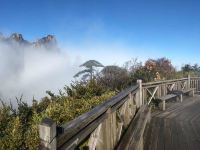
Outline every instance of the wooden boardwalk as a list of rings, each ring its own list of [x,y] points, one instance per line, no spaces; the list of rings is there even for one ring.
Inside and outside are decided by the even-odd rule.
[[[182,103],[178,102],[171,102],[167,104],[166,109],[165,111],[155,111],[152,115],[151,121],[148,128],[147,129],[145,135],[144,150],[200,150],[200,96],[198,95],[193,96],[195,97],[184,97],[184,101]]]
[[[184,78],[169,80],[164,80],[146,83],[142,83],[142,80],[137,80],[137,84],[122,91],[115,96],[101,104],[95,107],[91,110],[79,116],[71,121],[58,126],[55,121],[50,118],[44,118],[39,125],[40,144],[41,148],[48,149],[82,149],[83,143],[88,143],[87,148],[89,149],[104,150],[110,150],[114,149],[119,150],[193,150],[200,150],[200,95],[183,97],[183,102],[170,101],[169,97],[173,98],[177,94],[185,93],[191,95],[195,92],[200,91],[200,77],[191,77],[188,74],[188,78]],[[152,109],[149,106],[155,97],[162,100],[162,107],[164,111]],[[175,98],[182,100],[182,94]]]

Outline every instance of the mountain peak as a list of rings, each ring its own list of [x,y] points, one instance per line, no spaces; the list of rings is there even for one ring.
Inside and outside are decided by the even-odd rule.
[[[0,31],[0,40],[4,39],[4,37],[2,33]]]
[[[10,37],[10,39],[12,39],[16,41],[24,41],[24,39],[22,35],[22,34],[17,33],[13,33]]]
[[[57,44],[57,42],[55,36],[50,34],[44,37],[43,37],[35,42],[30,42],[24,39],[22,34],[18,33],[13,33],[8,37],[4,37],[2,33],[0,31],[0,41],[2,42],[6,42],[12,44],[14,42],[15,44],[15,42],[21,45],[21,44],[27,46],[32,46],[37,48],[41,48],[42,47],[48,49],[52,49],[50,50],[56,49],[56,50],[58,49]]]
[[[36,47],[40,47],[43,46],[47,48],[56,48],[57,47],[57,43],[56,39],[54,35],[47,35],[47,36],[40,39],[35,42],[34,44]]]
[[[43,43],[43,44],[51,42],[57,43],[56,42],[55,36],[51,35],[47,35],[47,36],[42,38],[38,40],[39,43]]]
[[[11,36],[7,38],[5,38],[7,42],[13,42],[13,41],[18,43],[19,44],[30,45],[30,41],[29,43],[26,39],[25,41],[22,35],[23,34],[18,33],[14,33],[12,34],[11,35]]]

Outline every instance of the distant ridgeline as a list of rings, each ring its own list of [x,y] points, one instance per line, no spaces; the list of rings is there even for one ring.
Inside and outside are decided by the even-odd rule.
[[[51,35],[47,35],[47,36],[37,40],[34,42],[30,42],[24,39],[22,35],[23,34],[15,33],[11,34],[9,37],[5,37],[1,32],[0,35],[0,42],[6,44],[10,46],[16,46],[16,43],[19,47],[20,46],[27,48],[36,48],[34,49],[40,48],[38,49],[42,48],[50,50],[55,50],[53,51],[59,50],[57,44],[57,42],[55,36]]]

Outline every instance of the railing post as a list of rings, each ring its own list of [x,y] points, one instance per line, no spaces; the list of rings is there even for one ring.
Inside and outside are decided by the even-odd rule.
[[[39,135],[41,142],[40,144],[41,148],[41,149],[56,150],[57,146],[55,145],[57,144],[56,137],[56,121],[55,123],[52,119],[46,118],[44,119],[43,119],[41,123],[39,125]]]
[[[190,78],[190,74],[188,74],[188,89],[190,89],[190,85],[191,79]]]
[[[113,129],[112,125],[113,127],[112,120],[112,112],[111,108],[108,108],[107,112],[106,113],[107,117],[102,123],[101,131],[99,139],[100,139],[100,142],[97,144],[96,149],[99,150],[107,150],[114,149],[112,148],[113,146],[111,143],[113,137],[112,134],[112,127]]]
[[[141,107],[143,103],[142,98],[142,80],[137,80],[137,84],[139,85],[139,90],[137,94],[137,96],[136,105],[140,107],[140,105]]]

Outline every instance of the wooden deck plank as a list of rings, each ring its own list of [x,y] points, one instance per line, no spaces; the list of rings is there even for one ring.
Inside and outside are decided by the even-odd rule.
[[[196,138],[195,134],[192,129],[191,125],[188,123],[184,122],[183,126],[184,124],[184,128],[187,138],[188,136],[188,141],[189,149],[192,150],[199,150],[200,148],[200,143],[198,142],[198,138]]]
[[[165,122],[164,125],[164,150],[168,150],[172,149],[172,141],[171,134],[172,136],[170,125],[170,120],[169,119],[165,119],[164,122]]]
[[[189,149],[187,140],[186,139],[183,133],[183,131],[181,127],[181,122],[177,121],[179,122],[175,121],[177,136],[178,134],[178,140],[177,144],[179,149],[184,150],[188,150]]]
[[[179,133],[180,131],[179,135],[183,137],[179,139],[182,139],[182,145],[183,143],[186,147],[186,150],[189,150],[189,144],[190,146],[189,139],[189,138],[185,132],[185,128],[182,121],[180,121],[179,124]]]
[[[199,150],[200,148],[200,96],[198,95],[193,96],[195,97],[184,97],[184,99],[182,103],[178,102],[172,102],[167,105],[169,105],[166,110],[167,111],[161,111],[157,110],[152,114],[152,118],[150,123],[149,128],[146,132],[149,132],[145,135],[148,137],[144,138],[148,141],[145,141],[144,148],[146,150]]]
[[[163,150],[164,148],[164,120],[163,119],[159,119],[160,130],[159,131],[157,143],[157,149],[159,150]]]
[[[146,132],[145,130],[146,134],[145,132],[146,137],[143,138],[145,138],[144,141],[144,145],[151,145],[153,138],[153,127],[155,122],[154,121],[150,121],[152,122],[150,123],[148,128]],[[149,147],[144,147],[144,150],[150,150]]]
[[[180,144],[178,139],[179,137],[178,138],[178,133],[176,127],[176,122],[174,121],[170,121],[170,126],[172,135],[171,136],[172,144],[171,148],[174,150],[180,150]]]
[[[151,141],[151,148],[150,146],[149,150],[156,149],[157,149],[157,144],[159,131],[160,129],[159,121],[160,120],[156,119],[153,121],[155,122],[153,128],[153,132],[152,130],[153,135]]]

